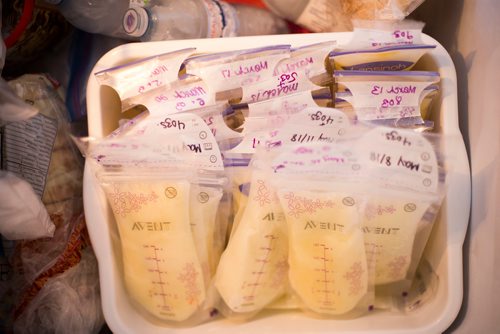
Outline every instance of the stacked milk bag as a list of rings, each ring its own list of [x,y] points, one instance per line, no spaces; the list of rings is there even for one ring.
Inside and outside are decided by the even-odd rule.
[[[440,75],[417,66],[420,58],[437,46],[421,42],[422,23],[407,20],[379,22],[356,21],[350,42],[341,46],[335,40],[298,46],[284,44],[212,53],[198,53],[194,47],[155,55],[93,73],[100,85],[112,87],[120,98],[122,110],[137,110],[135,118],[121,121],[119,128],[104,138],[89,139],[85,154],[113,214],[109,218],[118,248],[113,253],[130,301],[142,315],[166,326],[193,326],[221,316],[229,319],[251,321],[257,314],[265,316],[268,309],[278,312],[302,311],[309,316],[332,319],[358,318],[377,310],[407,313],[411,287],[415,281],[425,247],[444,198],[448,162],[443,149],[444,137],[434,128],[432,102],[439,93]]]

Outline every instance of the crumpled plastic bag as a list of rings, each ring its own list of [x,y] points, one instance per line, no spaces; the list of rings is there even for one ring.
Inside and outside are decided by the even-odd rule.
[[[78,264],[59,275],[50,278],[25,310],[16,320],[14,324],[14,333],[32,334],[39,334],[94,333],[98,333],[104,324],[104,319],[101,306],[97,262],[91,248],[87,247],[82,252],[82,258]]]
[[[19,240],[23,239],[30,240],[45,237],[52,237],[54,234],[55,226],[51,220],[44,205],[34,191],[31,185],[26,181],[18,177],[12,173],[0,170],[0,207],[0,234],[5,238],[9,240]]]

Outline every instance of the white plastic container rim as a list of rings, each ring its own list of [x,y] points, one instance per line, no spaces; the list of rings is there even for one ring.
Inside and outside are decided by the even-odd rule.
[[[166,327],[149,321],[138,313],[128,300],[117,263],[113,257],[113,243],[110,228],[113,217],[107,205],[106,199],[95,178],[87,164],[84,175],[84,207],[88,230],[99,265],[102,306],[107,325],[114,333],[253,333],[384,333],[422,334],[441,333],[449,327],[459,312],[463,296],[463,277],[462,248],[469,219],[471,190],[469,165],[467,155],[458,124],[457,85],[455,67],[448,53],[437,41],[423,33],[423,43],[438,45],[420,60],[419,65],[426,70],[439,71],[441,78],[441,93],[433,108],[440,111],[436,124],[442,134],[458,135],[461,140],[448,143],[446,150],[452,153],[457,165],[449,175],[449,185],[446,198],[439,219],[435,224],[425,256],[439,277],[439,285],[434,298],[421,307],[410,313],[376,311],[360,318],[349,320],[327,320],[310,318],[299,311],[283,312],[268,312],[248,322],[236,324],[227,319],[221,319],[190,328],[176,328]],[[108,52],[97,62],[92,73],[133,60],[195,46],[198,52],[218,52],[278,44],[290,44],[294,47],[333,40],[343,45],[350,40],[352,33],[344,32],[241,37],[216,39],[203,39],[124,44]],[[111,131],[108,120],[120,118],[119,98],[109,96],[113,91],[108,87],[101,87],[91,73],[87,87],[87,103],[89,136],[99,138]]]

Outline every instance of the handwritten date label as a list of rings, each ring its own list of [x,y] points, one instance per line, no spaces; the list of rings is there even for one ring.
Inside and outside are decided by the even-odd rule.
[[[362,158],[361,163],[371,167],[369,177],[379,181],[386,186],[392,186],[404,189],[406,187],[409,189],[423,191],[436,191],[439,182],[438,180],[439,174],[437,160],[433,145],[427,140],[424,134],[408,130],[401,129],[395,130],[384,127],[377,127],[369,132],[361,138],[357,146],[357,154]]]
[[[217,92],[226,91],[265,80],[272,77],[275,66],[283,59],[287,57],[287,53],[277,53],[279,54],[267,55],[264,57],[258,57],[247,59],[230,61],[213,64],[207,64],[204,66],[198,66],[192,65],[188,62],[186,66],[187,73],[195,75],[209,83],[209,87],[212,91]]]
[[[348,82],[341,82],[341,84],[346,86],[351,92],[352,96],[344,97],[348,102],[352,104],[358,114],[359,120],[389,119],[420,116],[420,107],[421,97],[425,88],[434,82],[391,82],[387,81],[375,82],[360,81]]]
[[[97,72],[96,76],[101,84],[105,84],[110,86],[116,90],[122,101],[132,97],[169,84],[178,80],[178,72],[182,63],[194,50],[194,47],[173,52],[149,57],[140,61]]]
[[[399,45],[405,45],[420,44],[422,43],[421,36],[421,30],[415,29],[401,29],[389,30],[379,29],[375,30],[362,28],[355,28],[353,39],[357,43],[352,45],[353,48],[361,48],[369,46],[374,47],[379,47]]]
[[[131,99],[132,104],[142,104],[147,107],[151,114],[163,115],[176,113],[182,111],[186,111],[214,104],[215,102],[214,96],[208,90],[205,84],[198,80],[193,82],[182,83],[171,89],[160,89],[146,93]]]
[[[321,88],[311,82],[303,71],[294,71],[294,72],[283,74],[252,84],[243,86],[242,89],[243,91],[242,102],[246,102],[253,103],[263,101],[293,94],[304,91],[308,91]]]

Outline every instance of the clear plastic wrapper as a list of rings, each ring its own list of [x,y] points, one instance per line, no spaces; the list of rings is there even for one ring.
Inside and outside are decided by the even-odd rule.
[[[156,55],[118,66],[98,71],[94,75],[100,85],[107,85],[114,89],[118,94],[121,100],[124,100],[154,89],[168,85],[178,79],[180,69],[183,62],[188,57],[195,51],[195,48],[188,48],[159,55]]]
[[[308,45],[291,50],[289,58],[284,59],[278,63],[274,70],[273,77],[251,84],[242,86],[242,94],[241,103],[248,103],[261,101],[298,92],[309,90],[314,91],[321,91],[323,87],[328,86],[333,82],[326,65],[329,53],[334,49],[335,41]]]
[[[365,234],[365,243],[370,255],[369,264],[375,268],[375,283],[379,301],[390,295],[390,307],[401,307],[402,300],[407,296],[423,252],[446,191],[446,174],[451,167],[445,165],[444,157],[440,154],[442,137],[435,134],[424,134],[409,130],[403,130],[384,127],[376,127],[360,138],[355,148],[362,164],[365,168],[365,176],[372,185],[367,191],[368,199],[362,221],[363,230]]]
[[[290,58],[282,60],[275,69],[274,73],[275,75],[288,74],[300,70],[304,70],[308,78],[317,85],[324,85],[329,83],[329,79],[327,76],[328,54],[336,47],[336,41],[331,41],[327,42],[317,43],[291,49]]]
[[[276,66],[280,61],[290,56],[290,45],[277,45],[266,47],[217,53],[205,55],[194,56],[186,60],[185,65],[187,74],[193,75],[197,76],[209,84],[209,89],[216,95],[216,100],[221,101],[238,100],[242,97],[241,87],[247,85],[263,81],[272,77]]]
[[[273,170],[275,174],[272,183],[276,189],[285,217],[289,242],[289,271],[288,276],[292,293],[297,297],[300,308],[314,316],[332,318],[348,318],[357,317],[369,311],[374,303],[373,275],[369,268],[364,242],[364,235],[361,224],[366,196],[363,191],[365,185],[360,181],[361,167],[353,150],[348,145],[316,141],[282,146],[277,149],[269,149],[267,154],[258,152],[254,160],[255,167]]]
[[[213,244],[215,235],[214,229],[217,209],[221,195],[221,189],[201,187],[194,189],[187,175],[177,176],[166,173],[160,176],[152,174],[142,177],[136,173],[124,171],[119,174],[100,174],[101,183],[113,212],[119,232],[124,273],[123,279],[130,297],[134,304],[156,318],[176,324],[194,324],[202,322],[210,318],[214,301],[211,300],[209,288],[214,264],[213,249],[207,252],[207,246]],[[190,202],[194,196],[197,200]]]
[[[41,210],[46,212],[40,216],[47,223],[44,235],[33,238],[37,231],[34,227],[30,227],[31,238],[24,234],[25,239],[17,241],[9,254],[8,278],[0,284],[0,298],[10,307],[9,312],[14,312],[13,316],[17,317],[22,313],[44,285],[47,279],[59,273],[58,270],[71,268],[79,261],[77,248],[71,248],[72,254],[65,253],[65,247],[73,247],[68,241],[73,231],[80,237],[79,232],[72,229],[76,223],[82,224],[82,185],[83,175],[82,160],[70,137],[70,125],[67,118],[67,113],[58,83],[48,76],[41,74],[31,74],[20,76],[8,82],[11,89],[4,92],[12,91],[19,97],[19,101],[26,101],[31,106],[22,112],[16,113],[0,130],[2,134],[2,168],[27,182],[31,188],[32,201],[38,201]],[[29,195],[22,195],[22,199],[16,204],[24,210],[29,210]],[[4,312],[0,312],[1,322],[8,328],[11,320],[7,319]],[[15,219],[19,219],[23,216],[19,211]],[[5,201],[4,205],[15,204]],[[9,200],[15,200],[15,196],[11,196]],[[1,111],[9,111],[7,107]],[[10,210],[16,210],[11,205]]]
[[[427,98],[431,98],[436,95],[428,93],[439,88],[436,84],[440,81],[439,73],[422,71],[399,72],[387,71],[335,71],[334,75],[336,81],[338,93],[342,99],[350,103],[357,119],[361,121],[367,121],[400,127],[410,127],[424,124],[421,112],[422,108],[429,107],[429,102],[423,105],[422,101]],[[344,93],[349,90],[349,94]]]
[[[281,127],[289,118],[307,108],[319,108],[318,104],[323,104],[327,105],[332,97],[328,91],[324,91],[322,96],[325,99],[314,99],[311,91],[305,91],[258,102],[233,106],[234,109],[241,110],[244,116],[244,121],[239,128],[242,132],[242,138],[240,143],[226,153],[233,153],[246,154],[253,153],[264,137],[266,137],[270,131]]]
[[[369,21],[357,20],[353,33],[351,41],[347,44],[338,47],[330,53],[330,61],[334,69],[339,70],[389,71],[393,71],[410,70],[426,52],[437,47],[434,45],[428,45],[423,43],[421,38],[423,23],[416,21],[409,20],[399,21]]]
[[[314,32],[340,32],[352,30],[351,19],[358,19],[373,20],[382,19],[399,20],[403,19],[408,15],[424,1],[422,0],[313,0],[290,3],[285,1],[269,0],[264,0],[264,2],[273,12],[306,28]]]
[[[400,45],[383,47],[375,50],[335,51],[331,53],[330,58],[335,69],[342,70],[384,71],[395,71],[410,70],[425,53],[429,50],[435,48],[435,46],[427,45]]]
[[[22,314],[17,319],[14,325],[14,332],[21,333],[52,333],[61,334],[69,332],[76,333],[98,333],[105,323],[101,307],[97,262],[91,248],[83,248],[80,262],[62,273],[49,278],[40,291]]]
[[[423,45],[422,36],[422,31],[425,25],[424,22],[409,19],[401,20],[370,20],[354,19],[353,22],[354,27],[351,39],[346,45],[339,47],[342,49],[349,49],[353,50],[358,49],[375,49],[382,47],[401,45]]]
[[[188,113],[179,113],[158,119],[151,117],[129,126],[122,132],[110,137],[90,142],[87,153],[88,162],[92,165],[108,201],[117,227],[121,258],[116,258],[123,266],[123,278],[130,300],[144,316],[156,322],[173,326],[184,326],[195,325],[208,320],[214,315],[214,307],[217,297],[214,292],[212,280],[225,239],[226,215],[220,214],[219,209],[224,193],[225,178],[222,174],[222,159],[216,142],[210,130],[201,117]]]
[[[283,296],[287,288],[286,279],[288,267],[287,262],[288,244],[284,217],[274,190],[270,186],[269,178],[265,174],[253,173],[248,198],[237,213],[228,244],[222,255],[217,271],[215,285],[224,303],[220,307],[221,313],[230,318],[248,318],[256,314],[277,299]]]
[[[25,239],[29,240],[53,236],[55,227],[50,218],[45,207],[29,183],[11,173],[0,170],[0,196],[3,200],[0,204],[0,234],[5,238],[9,240],[20,240]]]
[[[437,283],[430,275],[416,277],[416,272],[446,191],[446,175],[452,167],[452,157],[443,157],[442,152],[443,139],[440,135],[366,124],[353,124],[345,137],[340,137],[335,141],[314,141],[311,136],[301,143],[281,141],[275,136],[269,136],[270,140],[278,140],[283,144],[260,146],[255,154],[251,165],[256,169],[271,170],[275,173],[271,183],[278,193],[288,226],[289,250],[289,274],[290,286],[298,300],[301,307],[316,314],[345,317],[358,316],[371,309],[393,308],[405,312],[415,307],[410,300],[415,301],[415,279]],[[343,268],[338,262],[356,260],[355,251],[348,251],[349,256],[335,259],[335,251],[342,248],[342,242],[329,240],[328,233],[334,231],[347,233],[354,225],[360,237],[355,248],[365,250],[358,255],[362,265],[358,270],[357,278],[363,277],[365,293],[353,299],[338,300],[322,293],[339,287],[325,288],[332,282],[348,284],[337,277],[324,278],[325,289],[315,288],[319,279],[309,281],[304,278],[318,274],[313,267],[318,262],[325,261],[326,256],[312,255],[323,249],[323,254],[330,254],[326,264],[337,261],[336,269]],[[290,230],[290,222],[294,223],[297,230]],[[332,309],[325,302],[332,302]],[[428,292],[424,298],[431,298]],[[342,288],[343,293],[349,289]]]
[[[90,251],[90,242],[86,233],[86,228],[83,213],[75,216],[73,212],[59,212],[60,216],[53,214],[51,216],[57,226],[52,238],[42,238],[34,240],[23,240],[16,243],[14,255],[10,258],[12,269],[10,287],[10,291],[2,296],[2,300],[11,307],[9,311],[12,318],[5,322],[6,325],[11,321],[22,324],[22,320],[33,315],[33,309],[38,302],[36,300],[39,294],[49,279],[57,277],[64,272],[76,266],[80,262],[84,250]],[[58,323],[44,323],[46,332],[55,332]],[[52,300],[54,307],[62,300]],[[90,324],[91,318],[87,324],[91,326],[95,324]]]
[[[242,88],[243,93],[240,102],[247,103],[251,103],[268,100],[273,98],[290,95],[298,92],[307,91],[329,91],[321,86],[314,84],[308,77],[305,70],[302,69],[279,75],[257,83],[244,86]]]
[[[433,116],[431,112],[433,103],[434,102],[439,91],[439,85],[432,85],[425,88],[421,95],[420,110],[421,117],[423,122],[417,118],[418,124],[414,124],[409,127],[418,130],[427,131],[432,130],[434,126],[434,122],[431,120]],[[335,107],[341,110],[353,119],[358,119],[352,104],[348,102],[352,97],[352,93],[347,90],[340,92],[336,92],[335,97]],[[396,128],[398,125],[398,119],[394,119],[392,123],[386,121],[388,126],[390,124]]]

